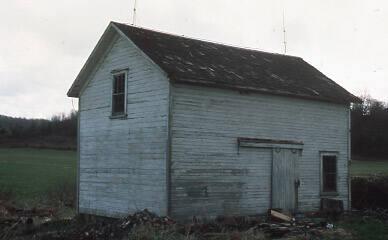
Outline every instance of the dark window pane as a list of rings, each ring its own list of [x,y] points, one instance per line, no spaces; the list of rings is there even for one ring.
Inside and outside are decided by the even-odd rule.
[[[336,174],[326,174],[324,177],[323,191],[326,192],[336,192]]]
[[[115,115],[119,114],[123,114],[124,112],[124,106],[125,96],[124,94],[121,94],[117,95],[113,95],[113,114]]]
[[[113,93],[124,93],[125,89],[125,74],[121,74],[119,75],[115,75],[114,78],[113,89]]]
[[[113,79],[113,83],[112,110],[112,115],[119,115],[124,113],[125,107],[125,74],[123,73],[124,74],[115,75]]]
[[[337,157],[335,156],[323,156],[322,161],[322,170],[323,170],[322,174],[323,188],[323,192],[336,192],[337,188],[337,166],[336,168],[337,161]]]
[[[332,173],[336,172],[336,156],[323,156],[323,171],[326,172],[330,172]]]

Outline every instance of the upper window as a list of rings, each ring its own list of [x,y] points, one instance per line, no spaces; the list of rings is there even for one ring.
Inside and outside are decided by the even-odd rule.
[[[322,155],[321,153],[322,174],[322,193],[336,193],[337,191],[337,154],[333,154],[323,153]]]
[[[113,75],[113,79],[112,98],[112,116],[118,116],[125,115],[126,113],[126,72],[121,72]]]

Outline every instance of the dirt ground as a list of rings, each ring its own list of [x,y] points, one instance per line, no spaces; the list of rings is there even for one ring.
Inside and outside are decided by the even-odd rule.
[[[0,240],[15,240],[40,239],[38,240],[55,239],[90,240],[101,239],[158,240],[166,239],[171,240],[214,240],[229,239],[233,240],[268,239],[339,239],[344,240],[355,239],[353,233],[318,215],[310,216],[301,216],[297,219],[290,221],[285,221],[271,217],[265,216],[237,217],[221,217],[209,222],[194,220],[188,223],[179,223],[167,217],[160,217],[146,210],[134,214],[121,219],[78,216],[66,219],[56,218],[54,209],[13,209],[9,206],[0,205]]]

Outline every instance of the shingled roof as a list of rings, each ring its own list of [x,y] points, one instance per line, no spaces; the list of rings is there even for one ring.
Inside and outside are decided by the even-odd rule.
[[[352,102],[359,102],[360,100],[312,66],[299,57],[270,53],[243,48],[229,46],[221,44],[193,39],[149,30],[118,23],[111,23],[126,36],[168,75],[172,82],[221,88],[235,89],[235,90],[288,96],[326,101],[344,104]],[[72,96],[72,88],[67,95]]]

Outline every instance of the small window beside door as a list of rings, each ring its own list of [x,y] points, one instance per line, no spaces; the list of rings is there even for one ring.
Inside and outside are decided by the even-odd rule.
[[[122,117],[126,116],[126,95],[127,75],[126,71],[122,71],[122,72],[115,73],[113,74],[112,93],[112,112],[111,114],[113,118],[116,117]]]
[[[337,154],[335,153],[321,153],[321,194],[324,195],[337,194]]]

